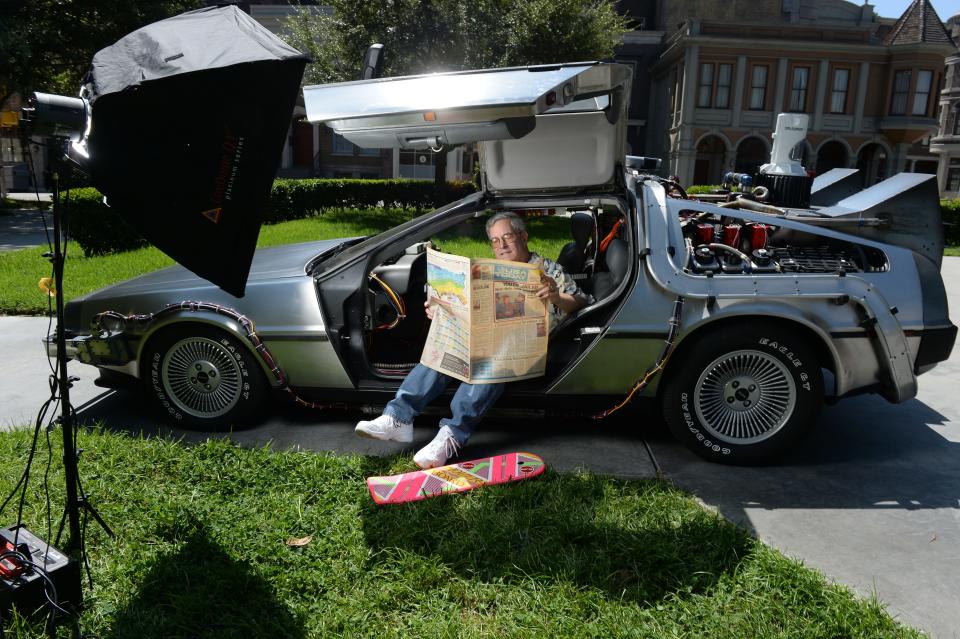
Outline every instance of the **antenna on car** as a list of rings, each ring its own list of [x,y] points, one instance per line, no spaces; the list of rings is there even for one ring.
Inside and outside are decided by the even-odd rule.
[[[369,46],[364,56],[361,71],[360,80],[366,80],[379,78],[382,72],[383,64],[384,44],[376,43]]]

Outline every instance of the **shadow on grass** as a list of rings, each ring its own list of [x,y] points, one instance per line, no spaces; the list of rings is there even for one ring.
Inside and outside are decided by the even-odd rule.
[[[460,577],[498,583],[521,583],[533,578],[539,583],[568,584],[596,589],[611,599],[648,605],[676,592],[705,592],[724,574],[732,572],[749,553],[753,543],[746,532],[701,509],[679,506],[679,493],[658,482],[629,483],[588,476],[562,475],[549,471],[542,478],[510,485],[477,490],[465,495],[444,496],[409,505],[388,507],[369,507],[364,510],[363,530],[375,563],[394,561],[394,547],[444,564]],[[376,463],[369,473],[384,473]]]
[[[306,634],[299,622],[278,601],[264,579],[253,572],[248,565],[231,557],[197,525],[193,525],[181,541],[176,552],[160,556],[146,573],[140,590],[127,606],[116,614],[109,637],[116,639],[136,639],[181,637],[186,638],[212,637],[225,638],[303,638]]]

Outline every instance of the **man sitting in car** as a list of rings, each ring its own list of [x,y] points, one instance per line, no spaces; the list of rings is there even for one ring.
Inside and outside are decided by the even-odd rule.
[[[556,326],[565,314],[573,313],[593,301],[556,262],[531,252],[528,247],[528,235],[524,220],[513,212],[499,212],[490,217],[486,224],[486,230],[495,258],[517,262],[538,264],[542,270],[541,287],[535,294],[551,306],[551,326]],[[360,421],[354,430],[359,435],[376,439],[410,443],[413,438],[413,421],[431,401],[444,391],[454,378],[419,363],[407,376],[391,402],[386,406],[383,414],[372,421]],[[414,460],[420,468],[426,469],[444,465],[465,445],[485,413],[503,393],[504,384],[477,384],[461,383],[451,402],[452,417],[441,419],[439,431],[432,441],[414,455]],[[433,302],[429,299],[425,304],[428,318],[433,319]],[[507,298],[506,306],[512,302]]]

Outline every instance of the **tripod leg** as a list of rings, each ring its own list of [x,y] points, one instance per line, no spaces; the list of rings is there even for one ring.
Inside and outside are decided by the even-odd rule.
[[[111,538],[115,538],[115,534],[112,530],[100,515],[93,505],[84,497],[80,502],[80,506],[87,511]]]
[[[52,545],[60,549],[60,539],[63,532],[66,519],[67,515],[67,509],[64,509],[59,522],[55,539]]]

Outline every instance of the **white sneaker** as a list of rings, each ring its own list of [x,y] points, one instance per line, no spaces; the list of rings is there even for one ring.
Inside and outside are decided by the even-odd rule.
[[[361,436],[379,440],[392,441],[403,443],[410,443],[413,439],[413,424],[405,423],[389,415],[384,414],[371,421],[359,421],[355,428],[355,433]]]
[[[442,426],[437,434],[431,442],[415,454],[414,461],[421,469],[426,469],[433,468],[445,465],[450,457],[455,457],[459,449],[459,444],[453,435],[451,429],[447,426]]]

